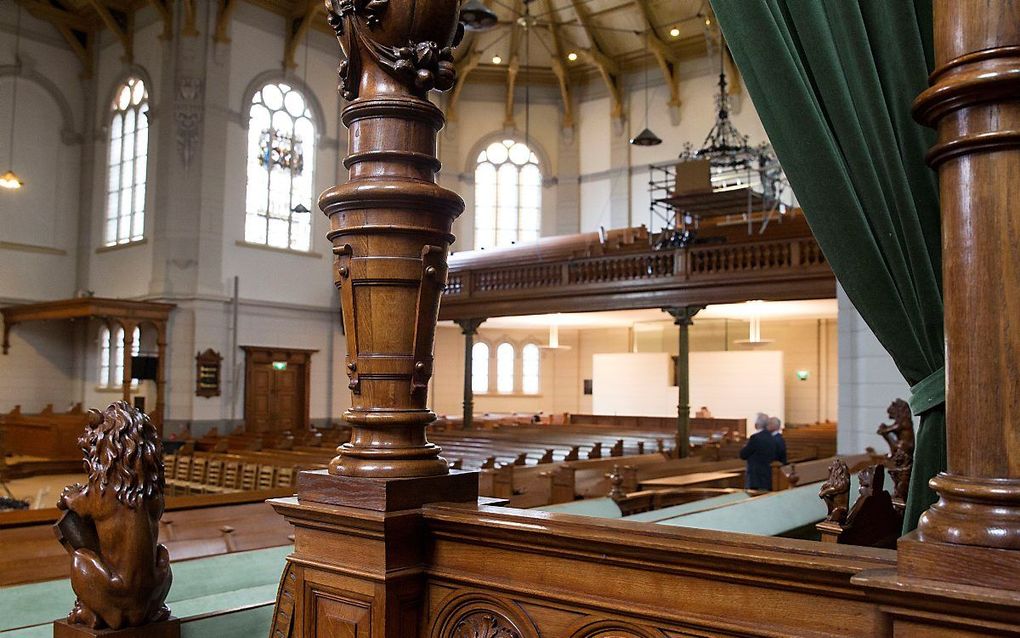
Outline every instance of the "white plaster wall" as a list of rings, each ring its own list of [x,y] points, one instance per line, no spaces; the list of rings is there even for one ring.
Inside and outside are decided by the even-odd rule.
[[[837,447],[839,452],[847,454],[859,453],[870,446],[881,452],[887,450],[886,444],[875,432],[879,424],[888,421],[886,409],[895,398],[909,399],[909,388],[890,357],[851,303],[842,288],[838,286],[837,295],[839,307],[838,333],[839,349],[839,420]]]
[[[23,323],[15,327],[10,334],[10,350],[8,355],[0,356],[0,413],[7,412],[20,404],[24,413],[37,412],[52,402],[55,410],[67,410],[80,396],[76,375],[75,361],[73,355],[73,335],[71,326],[65,322]]]

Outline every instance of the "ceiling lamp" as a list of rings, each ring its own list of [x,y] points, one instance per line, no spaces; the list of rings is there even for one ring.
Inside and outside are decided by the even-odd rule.
[[[498,19],[497,15],[479,0],[470,0],[460,9],[460,20],[464,25],[465,30],[469,31],[480,32],[487,31],[495,27],[498,23]]]
[[[644,128],[639,134],[630,140],[630,145],[641,146],[655,146],[661,144],[662,140],[648,128],[649,100],[648,65],[645,63],[644,74],[644,86],[645,108]],[[648,48],[649,34],[645,33],[645,55],[647,58],[648,52]]]
[[[571,52],[567,54],[567,59],[572,62],[577,60],[579,55],[575,52]]]
[[[679,37],[680,33],[680,29],[676,27],[674,27],[670,29],[669,34],[671,37]]]
[[[570,350],[572,346],[560,345],[558,330],[559,326],[555,317],[553,322],[550,326],[549,335],[549,343],[543,346],[539,346],[540,349],[547,350]]]
[[[13,170],[16,107],[17,99],[17,83],[20,72],[20,59],[19,55],[20,43],[20,27],[21,9],[19,3],[17,9],[15,44],[15,56],[14,63],[16,72],[13,77],[11,119],[9,142],[8,170],[0,178],[0,187],[10,190],[19,189],[25,184]]]
[[[761,314],[760,309],[765,302],[762,300],[752,300],[745,303],[750,310],[749,319],[749,335],[747,340],[736,340],[735,343],[752,347],[767,345],[773,343],[774,340],[761,338]]]
[[[502,63],[502,57],[498,55],[494,55],[492,58],[492,63],[498,65]]]

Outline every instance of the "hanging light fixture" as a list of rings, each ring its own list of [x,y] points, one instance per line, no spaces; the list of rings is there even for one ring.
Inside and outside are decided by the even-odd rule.
[[[771,344],[775,340],[767,339],[763,339],[761,335],[761,308],[765,302],[762,300],[751,300],[746,302],[748,309],[748,316],[749,330],[748,339],[735,340],[735,343],[751,347],[756,347]]]
[[[560,316],[558,314],[551,317],[549,329],[549,337],[547,345],[540,345],[539,348],[543,350],[570,350],[572,346],[561,345],[559,341],[559,328]]]
[[[460,10],[460,20],[464,25],[465,30],[469,31],[480,32],[487,31],[495,27],[498,22],[498,18],[496,14],[482,3],[481,0],[469,0]]]
[[[630,145],[641,146],[654,146],[662,143],[662,139],[660,138],[648,128],[649,100],[648,65],[645,63],[644,74],[644,85],[645,111],[644,126],[643,130],[630,140]],[[648,53],[650,32],[646,32],[644,45],[645,57],[647,59]]]
[[[17,83],[20,72],[20,30],[21,8],[19,3],[17,7],[15,46],[15,58],[14,63],[16,72],[13,77],[11,120],[8,149],[9,147],[8,168],[0,177],[0,187],[10,190],[20,189],[24,184],[23,180],[14,172],[13,167],[15,132],[15,122],[17,98]]]

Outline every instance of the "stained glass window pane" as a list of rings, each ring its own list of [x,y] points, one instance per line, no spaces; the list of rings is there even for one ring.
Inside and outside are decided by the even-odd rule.
[[[538,346],[534,344],[527,344],[522,349],[522,391],[526,394],[538,394],[540,385],[540,352]]]
[[[306,98],[292,86],[282,83],[272,83],[265,86],[254,95],[249,113],[245,232],[245,241],[307,252],[311,247],[311,220],[315,139],[315,130]]]
[[[489,389],[489,346],[482,342],[476,342],[472,348],[472,391],[478,393],[486,393]]]
[[[514,346],[508,342],[504,342],[497,347],[496,360],[497,358],[497,391],[500,393],[512,393],[514,389],[514,381],[515,355]]]
[[[508,139],[490,144],[478,157],[475,174],[475,249],[509,245],[521,241],[530,241],[538,238],[540,227],[542,176],[536,155],[523,143]]]
[[[143,81],[137,78],[131,78],[116,91],[111,110],[110,138],[107,161],[108,181],[108,193],[106,214],[107,222],[104,227],[104,244],[111,245],[144,239],[144,213],[147,172],[146,168],[148,144],[147,94]]]

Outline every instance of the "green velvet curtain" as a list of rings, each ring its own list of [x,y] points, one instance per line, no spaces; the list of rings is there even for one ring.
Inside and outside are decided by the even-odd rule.
[[[945,467],[944,357],[940,217],[936,176],[923,159],[934,140],[934,132],[912,121],[910,110],[913,99],[927,87],[927,77],[933,65],[931,0],[711,0],[722,31],[757,111],[816,238],[844,290],[912,387],[911,408],[920,416],[904,531],[913,530],[921,513],[936,499],[926,482]]]

